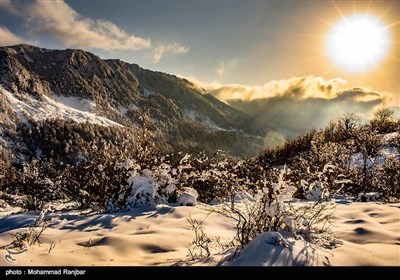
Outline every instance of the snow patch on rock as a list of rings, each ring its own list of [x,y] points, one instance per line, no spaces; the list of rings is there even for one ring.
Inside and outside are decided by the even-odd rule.
[[[88,99],[84,99],[73,97],[59,96],[55,96],[55,100],[43,95],[43,100],[39,100],[29,95],[25,95],[23,100],[16,98],[15,95],[2,88],[1,91],[5,96],[16,113],[24,123],[29,124],[28,118],[34,119],[36,121],[56,118],[68,120],[72,120],[79,123],[89,122],[95,124],[106,126],[121,126],[121,125],[109,119],[100,116],[93,112],[96,104],[92,101]]]

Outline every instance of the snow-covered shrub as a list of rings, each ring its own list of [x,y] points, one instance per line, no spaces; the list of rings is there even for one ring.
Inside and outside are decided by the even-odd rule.
[[[324,184],[319,185],[321,197],[312,202],[300,204],[294,203],[294,195],[298,189],[292,183],[285,180],[285,175],[290,174],[290,170],[285,167],[283,169],[275,171],[276,177],[271,181],[265,181],[266,186],[258,190],[253,201],[249,200],[238,203],[226,204],[223,211],[227,215],[235,219],[237,223],[236,243],[241,249],[260,233],[272,231],[289,231],[295,236],[301,236],[304,238],[312,238],[314,233],[325,230],[324,226],[318,227],[321,222],[327,223],[332,213],[330,203],[321,198],[327,195]]]
[[[382,202],[386,202],[386,200],[383,196],[383,193],[374,192],[370,192],[368,193],[359,193],[356,199],[356,201],[361,202],[378,202],[376,201]]]
[[[320,199],[326,200],[329,196],[329,174],[334,172],[336,168],[335,166],[330,164],[326,164],[322,171],[318,171],[314,173],[308,172],[309,178],[301,180],[301,184],[303,191],[303,195],[307,200],[312,201],[316,201]]]
[[[175,198],[176,200],[176,179],[174,179],[172,174],[171,173],[172,170],[170,165],[166,163],[161,163],[159,166],[155,167],[153,172],[151,174],[152,176],[155,180],[158,187],[158,191],[161,198],[163,198],[166,202],[170,202],[170,199],[174,200]]]
[[[179,196],[177,200],[178,205],[187,206],[193,206],[197,204],[197,201],[198,195],[197,191],[192,188],[189,188],[185,187]]]
[[[147,176],[143,176],[137,173],[136,175],[129,177],[127,181],[127,185],[124,185],[118,192],[118,197],[114,202],[110,201],[107,206],[108,206],[108,210],[117,210],[115,205],[120,205],[120,208],[130,208],[141,205],[146,204],[155,204],[157,192],[156,184],[153,178]]]
[[[128,165],[126,162],[122,165],[129,175],[124,183],[121,184],[119,189],[107,202],[107,210],[112,211],[116,211],[122,209],[126,209],[146,204],[154,205],[160,203],[164,204],[177,202],[178,190],[175,184],[175,180],[172,175],[172,170],[170,165],[164,162],[157,166],[153,166],[152,170],[146,169],[141,170],[141,167],[133,161],[130,160]],[[192,206],[196,203],[192,201]],[[187,202],[187,206],[191,203]]]

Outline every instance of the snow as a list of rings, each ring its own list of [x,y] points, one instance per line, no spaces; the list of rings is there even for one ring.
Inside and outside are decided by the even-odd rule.
[[[238,258],[233,261],[230,265],[235,266],[301,266],[320,265],[317,250],[302,240],[292,240],[286,237],[290,235],[289,233],[270,232],[266,232],[258,235],[246,246]]]
[[[25,124],[29,125],[29,121],[27,117],[24,112],[26,111],[24,110],[34,110],[31,106],[23,102],[16,98],[10,93],[7,91],[3,89],[1,89],[2,92],[7,98],[10,103],[10,105],[14,110],[15,112],[19,117]]]
[[[178,203],[178,205],[187,206],[193,206],[197,204],[197,202],[198,194],[196,190],[192,188],[186,188],[188,187],[184,188],[184,191],[180,196],[177,201]]]
[[[155,200],[158,196],[157,191],[159,186],[154,179],[150,170],[145,169],[138,174],[136,170],[133,173],[127,180],[127,185],[121,187],[121,188],[116,199],[110,199],[107,204],[108,211],[114,212],[120,210],[131,209],[141,205],[156,205]],[[133,166],[136,164],[132,161],[127,161],[122,164],[123,167]]]
[[[366,193],[359,193],[358,196],[355,201],[362,202],[370,202],[372,201],[383,202],[387,201],[383,198],[383,193],[373,192],[370,192]]]
[[[23,208],[19,207],[13,207],[1,200],[0,201],[0,218],[3,217],[11,215],[17,213],[23,212]],[[5,231],[7,227],[3,226],[1,223],[1,218],[0,220],[0,233],[3,231]],[[1,243],[0,245],[1,247]]]
[[[30,56],[25,53],[23,53],[24,58],[30,63],[33,63],[34,61]]]
[[[383,136],[383,139],[386,143],[381,148],[378,153],[376,157],[372,157],[367,159],[367,168],[372,168],[375,164],[380,165],[381,165],[385,164],[385,160],[389,158],[397,159],[400,160],[400,152],[398,148],[393,146],[392,145],[388,143],[396,137],[397,137],[398,133],[397,132],[393,133],[387,134]],[[355,168],[359,167],[363,167],[364,163],[364,155],[360,152],[351,155],[350,160],[350,167]]]
[[[157,189],[156,190],[156,185],[153,179],[146,176],[137,175],[133,176],[128,179],[128,183],[131,187],[131,192],[128,197],[127,201],[131,207],[138,205],[146,204],[146,203],[150,197],[153,198],[155,197]]]
[[[32,266],[43,265],[49,266],[56,265],[129,265],[171,265],[179,261],[187,259],[188,249],[194,236],[187,220],[188,215],[197,220],[203,220],[208,214],[206,210],[193,207],[172,207],[164,205],[156,206],[142,206],[134,208],[127,212],[114,213],[86,214],[81,211],[60,211],[48,212],[45,218],[48,222],[49,226],[44,232],[41,237],[42,244],[28,247],[28,254],[16,256],[16,265],[28,265]],[[0,239],[3,245],[9,244],[12,240],[10,233],[25,229],[34,222],[40,212],[25,212],[4,217],[0,217]],[[227,242],[233,238],[233,221],[225,218],[221,214],[213,213],[204,222],[207,233],[211,238],[220,237],[221,242]],[[0,266],[9,265],[1,255],[0,260]],[[49,255],[49,248],[51,243],[55,246]],[[218,248],[213,248],[211,252],[216,252]]]
[[[119,106],[119,108],[118,108],[120,112],[124,115],[127,115],[125,114],[129,111],[128,110],[127,108],[123,106]],[[135,109],[139,107],[135,106],[136,108]]]
[[[363,167],[364,163],[364,156],[362,152],[357,152],[359,153],[354,153],[350,158],[350,167],[355,168],[359,167]],[[367,159],[366,164],[368,168],[372,167],[373,166],[373,162],[369,159]]]
[[[249,192],[240,190],[236,193],[235,192],[234,201],[235,203],[248,202],[254,202],[255,200],[254,198]]]
[[[198,112],[192,109],[184,109],[183,111],[186,116],[193,121],[197,121],[201,123],[206,127],[214,130],[230,132],[243,132],[242,130],[236,129],[233,128],[229,129],[222,128],[219,126],[208,117],[201,116]]]
[[[154,91],[144,88],[144,96],[147,98],[151,96],[156,94]]]
[[[382,149],[381,149],[379,153],[379,157],[385,159],[386,158],[396,158],[400,159],[400,154],[399,149],[388,144],[386,145],[384,145]],[[383,160],[382,165],[384,162],[384,160]]]
[[[223,244],[228,244],[236,234],[236,221],[221,214],[218,210],[218,206],[209,206],[201,204],[194,207],[173,207],[165,205],[137,207],[126,212],[112,213],[90,213],[76,210],[47,212],[45,218],[49,226],[41,236],[42,244],[28,247],[28,255],[18,255],[16,265],[44,266],[93,265],[129,265],[176,265],[189,264],[196,265],[273,266],[326,265],[339,266],[348,265],[353,266],[400,265],[398,242],[400,204],[364,203],[347,201],[349,203],[338,203],[335,211],[333,232],[344,244],[332,249],[323,249],[300,239],[296,240],[287,232],[265,232],[260,234],[249,243],[237,258],[233,259],[232,249],[224,252],[217,244],[216,237]],[[11,233],[23,230],[34,222],[38,215],[39,211],[14,214],[18,210],[0,205],[0,239],[4,246],[12,241]],[[204,232],[212,241],[210,245],[211,256],[199,262],[188,262],[188,251],[195,236],[187,220],[189,215],[197,221],[204,221]],[[9,264],[1,256],[0,266]],[[56,245],[49,254],[49,247],[53,244]]]
[[[391,132],[393,133],[388,133],[384,135],[383,136],[383,141],[386,143],[388,143],[394,140],[395,138],[399,136],[399,132]]]
[[[140,170],[140,166],[137,164],[135,160],[130,159],[126,159],[126,160],[119,164],[122,167],[127,170],[131,169],[134,170]]]
[[[14,49],[12,48],[7,48],[7,49],[11,54],[16,55],[19,53]]]
[[[35,153],[36,158],[39,158],[42,154],[42,150],[40,148],[36,148]]]
[[[31,96],[25,95],[24,101],[18,99],[11,93],[4,89],[2,89],[2,93],[6,96],[9,101],[11,106],[23,122],[29,124],[28,118],[31,118],[37,121],[48,119],[59,119],[72,120],[79,123],[89,122],[90,123],[106,126],[121,126],[121,125],[109,119],[100,116],[93,112],[92,112],[95,107],[94,102],[88,99],[83,99],[75,97],[55,96],[56,101],[46,96],[45,95],[43,101],[38,100]]]
[[[208,117],[207,117],[203,120],[203,124],[208,127],[215,130],[226,131],[227,131],[226,129],[222,128],[217,125]]]
[[[66,104],[59,102],[53,100],[48,97],[44,97],[48,103],[43,105],[47,108],[44,110],[42,110],[44,118],[46,119],[50,117],[51,118],[71,119],[77,122],[84,122],[88,121],[88,122],[105,126],[121,126],[120,124],[91,112],[79,110],[82,109],[88,109],[88,107],[93,108],[93,105],[90,105],[89,101],[84,101],[83,104],[79,103],[75,103],[69,104],[78,108],[71,107]]]
[[[107,203],[107,210],[113,212],[123,210],[131,209],[141,205],[146,205],[167,204],[171,196],[175,196],[177,189],[175,184],[176,180],[171,175],[171,167],[167,164],[163,163],[151,170],[146,169],[140,170],[142,168],[133,160],[126,160],[119,165],[119,166],[129,171],[130,175],[125,184],[121,185],[117,195],[109,199]],[[183,193],[180,199],[181,205],[195,205],[198,194],[194,189],[184,188]]]
[[[185,109],[184,111],[183,109],[183,111],[187,117],[188,117],[192,120],[194,121],[198,120],[199,116],[199,115],[196,111],[192,110]]]
[[[121,105],[116,108],[112,107],[111,108],[111,109],[120,114],[125,115],[128,113],[129,109],[135,110],[137,111],[141,111],[141,109],[137,106],[135,104],[131,103],[130,105],[129,103],[129,108],[126,107]]]
[[[91,112],[96,106],[96,105],[92,100],[88,99],[81,98],[69,96],[55,95],[54,94],[54,99],[60,103],[67,107],[70,107],[76,110],[84,112]]]

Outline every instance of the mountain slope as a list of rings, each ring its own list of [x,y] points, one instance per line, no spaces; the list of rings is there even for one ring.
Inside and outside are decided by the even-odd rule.
[[[197,151],[204,150],[211,152],[218,149],[227,150],[236,155],[247,155],[255,153],[262,145],[262,137],[265,132],[251,117],[221,102],[186,80],[175,76],[143,69],[137,65],[123,62],[119,60],[104,60],[93,54],[80,50],[50,50],[23,44],[10,47],[0,47],[0,81],[1,89],[0,98],[3,102],[0,106],[0,124],[9,130],[6,134],[3,128],[0,136],[10,142],[15,140],[6,139],[12,129],[17,130],[21,126],[28,126],[34,121],[45,121],[51,119],[70,120],[79,123],[89,122],[103,126],[138,127],[140,122],[140,116],[147,112],[159,137],[161,146],[170,151],[177,150]]]

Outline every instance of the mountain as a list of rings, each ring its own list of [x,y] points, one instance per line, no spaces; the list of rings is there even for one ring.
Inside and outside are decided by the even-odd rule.
[[[251,117],[223,103],[189,81],[176,76],[144,69],[135,64],[131,64],[118,60],[104,60],[94,54],[81,50],[51,50],[23,44],[14,46],[0,48],[0,141],[5,149],[17,150],[21,153],[38,155],[54,141],[44,143],[43,135],[49,131],[60,141],[65,140],[66,135],[78,133],[82,141],[91,141],[93,136],[113,138],[114,131],[128,130],[141,127],[141,117],[147,114],[152,128],[157,136],[157,144],[167,152],[176,151],[202,151],[212,152],[220,149],[228,151],[234,155],[250,155],[259,151],[263,144],[263,136],[266,131]],[[69,126],[61,133],[59,128],[45,126],[66,126],[66,122]],[[82,134],[86,127],[94,132]],[[74,144],[76,136],[66,144]],[[115,143],[116,139],[110,139],[110,143]]]

